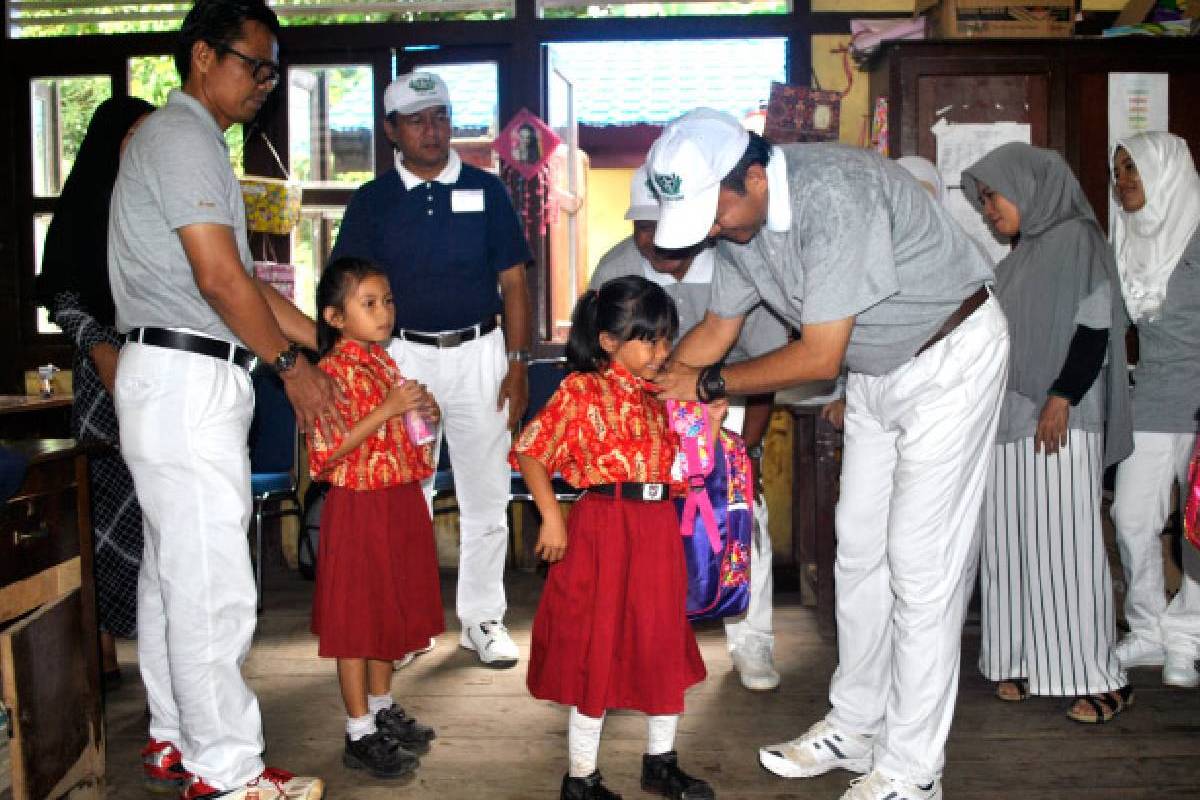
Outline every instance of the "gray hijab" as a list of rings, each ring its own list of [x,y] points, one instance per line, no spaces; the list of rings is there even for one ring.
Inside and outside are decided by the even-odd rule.
[[[1024,396],[1041,408],[1065,361],[1076,326],[1075,319],[1081,302],[1107,282],[1113,302],[1107,363],[1096,381],[1105,381],[1106,408],[1105,463],[1110,466],[1132,452],[1132,426],[1124,339],[1127,323],[1115,262],[1090,206],[1070,168],[1058,153],[1014,142],[995,149],[961,174],[964,196],[982,210],[978,185],[985,184],[1017,207],[1020,214],[1020,233],[1013,251],[997,265],[995,293],[1009,321],[1011,344],[1008,389]]]

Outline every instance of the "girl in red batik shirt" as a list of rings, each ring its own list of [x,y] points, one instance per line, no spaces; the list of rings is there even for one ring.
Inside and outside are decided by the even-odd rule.
[[[435,543],[429,509],[419,483],[433,471],[429,444],[418,447],[408,437],[401,415],[414,409],[434,419],[439,411],[433,399],[417,381],[404,381],[382,344],[391,338],[394,318],[393,299],[386,274],[369,262],[345,257],[327,265],[317,286],[319,367],[331,376],[344,398],[337,406],[348,430],[337,430],[321,421],[310,435],[309,454],[311,475],[332,483],[322,511],[312,629],[319,638],[319,656],[336,658],[340,685],[348,717],[343,762],[350,769],[364,769],[376,777],[399,777],[416,769],[419,754],[427,751],[435,732],[406,715],[391,697],[392,661],[424,646],[444,629]]]
[[[582,296],[573,313],[567,356],[573,370],[540,413],[524,430],[512,452],[544,520],[535,551],[552,564],[534,621],[527,683],[532,696],[571,706],[568,732],[569,768],[559,795],[564,800],[609,800],[621,797],[604,786],[596,766],[602,723],[607,709],[633,709],[649,714],[649,748],[642,761],[642,789],[680,800],[707,800],[715,796],[708,783],[685,774],[677,764],[673,740],[686,689],[705,678],[705,669],[685,613],[687,577],[678,521],[669,493],[684,486],[671,475],[678,445],[662,403],[647,390],[666,359],[679,322],[673,302],[661,288],[640,276],[617,278]],[[564,523],[548,477],[557,471],[574,487],[586,490]]]

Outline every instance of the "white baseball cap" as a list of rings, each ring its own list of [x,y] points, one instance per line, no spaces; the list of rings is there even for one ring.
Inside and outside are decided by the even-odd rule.
[[[450,107],[450,98],[445,82],[437,75],[430,72],[415,71],[406,75],[398,76],[385,90],[383,99],[385,115],[389,115],[395,112],[401,114],[411,114],[433,106],[443,106]]]
[[[647,165],[645,163],[634,171],[631,181],[630,192],[630,204],[624,216],[624,220],[639,221],[655,221],[659,219],[659,201],[650,181]]]
[[[654,241],[657,246],[668,249],[680,249],[692,246],[705,238],[715,221],[721,179],[728,175],[741,159],[749,142],[749,133],[733,115],[706,108],[696,108],[668,124],[660,138],[652,145],[646,162],[652,184],[660,202],[659,217]]]

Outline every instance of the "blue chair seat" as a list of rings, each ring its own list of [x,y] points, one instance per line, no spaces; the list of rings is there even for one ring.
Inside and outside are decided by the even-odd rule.
[[[289,472],[269,472],[267,473],[252,473],[251,478],[251,484],[252,494],[256,497],[274,492],[287,492],[293,490],[293,475]]]

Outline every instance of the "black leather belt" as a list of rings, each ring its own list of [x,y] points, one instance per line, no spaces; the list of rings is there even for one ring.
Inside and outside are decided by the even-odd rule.
[[[957,309],[950,315],[937,332],[918,350],[916,355],[920,355],[953,331],[989,298],[989,289],[985,285],[963,301]]]
[[[662,483],[647,483],[626,482],[622,483],[595,485],[587,488],[586,492],[611,497],[619,496],[624,499],[648,502],[657,502],[669,500],[668,484]]]
[[[495,330],[498,326],[497,320],[493,317],[476,325],[458,330],[430,333],[401,329],[398,334],[399,338],[415,343],[443,348],[452,348],[481,337]]]
[[[249,350],[238,345],[221,340],[199,335],[168,329],[152,327],[131,329],[125,336],[126,343],[136,343],[200,354],[232,363],[248,371],[253,369],[257,362],[257,357]]]

